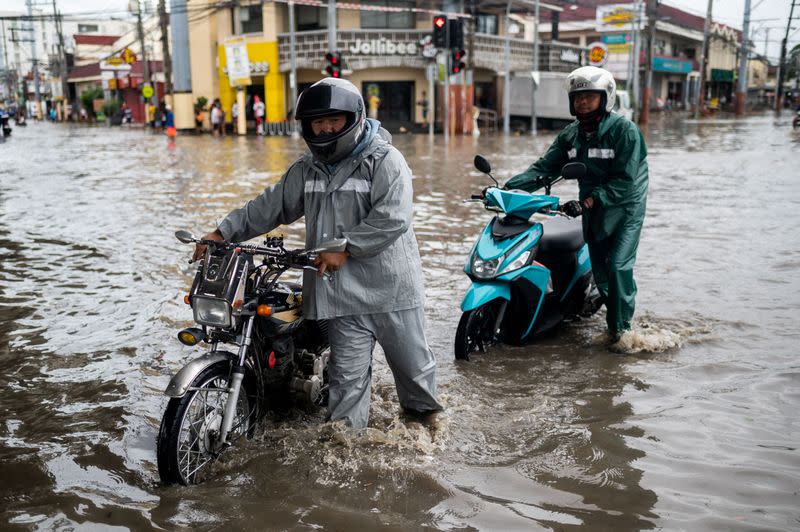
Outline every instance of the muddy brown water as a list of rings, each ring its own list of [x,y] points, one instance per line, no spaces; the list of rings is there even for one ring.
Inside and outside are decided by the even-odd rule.
[[[370,430],[353,438],[321,425],[322,415],[297,412],[285,421],[268,421],[241,452],[228,455],[207,484],[189,488],[162,487],[155,466],[155,436],[166,399],[162,394],[170,376],[197,352],[176,342],[174,333],[192,317],[181,301],[192,277],[187,248],[171,236],[179,227],[201,232],[277,178],[303,147],[300,140],[181,137],[169,148],[165,139],[136,130],[34,124],[18,129],[0,149],[0,492],[3,528],[28,529],[428,529],[475,530],[587,529],[794,530],[800,528],[800,361],[800,270],[798,169],[800,134],[791,132],[788,116],[763,115],[742,121],[659,119],[649,132],[651,179],[647,219],[639,251],[636,338],[617,354],[602,343],[603,315],[562,327],[558,332],[525,347],[499,347],[467,364],[453,362],[452,343],[467,280],[461,271],[467,252],[489,214],[461,201],[488,183],[470,166],[474,153],[485,154],[502,180],[525,167],[553,138],[482,136],[431,142],[424,136],[395,136],[395,144],[406,156],[415,174],[416,228],[425,268],[429,341],[438,356],[440,393],[449,413],[436,430],[400,421],[390,373],[377,351]],[[302,244],[301,226],[284,229],[290,244]],[[563,184],[553,194],[574,198],[575,184]]]

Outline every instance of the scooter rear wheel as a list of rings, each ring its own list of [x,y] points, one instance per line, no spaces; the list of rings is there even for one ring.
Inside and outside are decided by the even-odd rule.
[[[454,345],[455,360],[469,360],[471,354],[477,351],[483,353],[490,346],[496,343],[497,339],[494,329],[498,314],[498,305],[494,302],[490,302],[472,310],[463,313],[457,329]]]

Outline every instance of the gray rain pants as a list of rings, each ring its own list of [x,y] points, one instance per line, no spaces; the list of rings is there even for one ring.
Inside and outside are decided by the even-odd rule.
[[[353,428],[363,428],[367,426],[370,401],[373,350],[377,340],[384,350],[388,364],[393,374],[400,404],[403,408],[423,412],[443,409],[436,399],[436,360],[427,343],[424,332],[425,320],[423,306],[410,309],[385,313],[357,315],[329,319],[329,335],[331,354],[328,368],[330,384],[329,393],[329,412],[331,421],[344,420]]]

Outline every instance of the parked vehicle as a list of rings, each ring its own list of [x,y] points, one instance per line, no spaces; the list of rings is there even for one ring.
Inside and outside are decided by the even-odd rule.
[[[588,248],[584,241],[580,220],[567,217],[559,211],[559,198],[550,195],[550,185],[545,186],[545,194],[533,194],[519,190],[502,190],[499,186],[487,188],[484,194],[472,196],[472,200],[481,202],[487,210],[497,213],[482,231],[470,252],[464,271],[472,282],[461,304],[462,315],[456,333],[454,349],[456,359],[468,360],[474,352],[485,352],[487,347],[499,342],[518,345],[529,341],[564,321],[594,314],[602,304],[593,280]],[[560,179],[579,179],[586,174],[586,166],[577,162],[564,165]],[[490,163],[480,156],[475,156],[475,167],[491,177]]]
[[[302,285],[281,279],[290,269],[312,268],[314,258],[323,251],[343,251],[347,242],[344,238],[329,242],[314,250],[285,250],[282,237],[267,238],[263,246],[198,240],[186,231],[177,231],[176,236],[182,243],[205,243],[208,248],[198,268],[189,295],[184,299],[192,307],[194,320],[199,326],[180,330],[177,338],[186,345],[207,344],[210,349],[183,367],[171,380],[164,393],[170,398],[162,419],[157,441],[157,462],[161,480],[167,484],[191,484],[203,481],[216,459],[240,438],[251,435],[257,423],[269,410],[294,404],[321,405],[327,401],[327,364],[329,355],[326,322],[305,320],[301,313]],[[223,350],[225,344],[236,346],[234,351]]]
[[[613,109],[614,112],[621,115],[630,120],[633,120],[633,111],[629,93],[625,90],[617,90],[615,102]]]

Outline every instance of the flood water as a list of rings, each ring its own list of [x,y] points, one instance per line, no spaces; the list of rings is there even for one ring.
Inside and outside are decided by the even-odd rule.
[[[173,148],[161,137],[130,129],[34,124],[18,129],[0,149],[0,497],[3,529],[395,529],[495,530],[572,529],[797,530],[800,526],[800,240],[796,229],[800,226],[800,133],[792,133],[789,115],[701,122],[660,117],[648,133],[651,177],[647,216],[636,271],[639,290],[635,342],[616,354],[601,340],[605,314],[562,327],[556,333],[525,347],[499,347],[466,363],[454,363],[452,345],[467,280],[462,271],[465,256],[490,214],[462,200],[489,184],[470,165],[475,152],[489,157],[501,181],[526,167],[554,138],[484,136],[431,141],[425,136],[394,136],[415,174],[416,226],[426,276],[428,335],[439,362],[439,389],[448,414],[436,431],[400,420],[392,379],[381,353],[376,351],[371,423],[366,434],[352,438],[323,425],[321,415],[296,413],[286,420],[267,422],[240,453],[228,456],[209,483],[189,488],[161,487],[155,464],[155,441],[169,377],[198,351],[178,344],[174,333],[191,322],[191,312],[181,301],[191,281],[190,249],[171,236],[180,227],[200,233],[274,181],[303,148],[302,141],[285,138],[180,137]],[[300,224],[283,230],[294,247],[303,243]],[[553,193],[572,200],[577,188],[571,183],[555,187]]]

